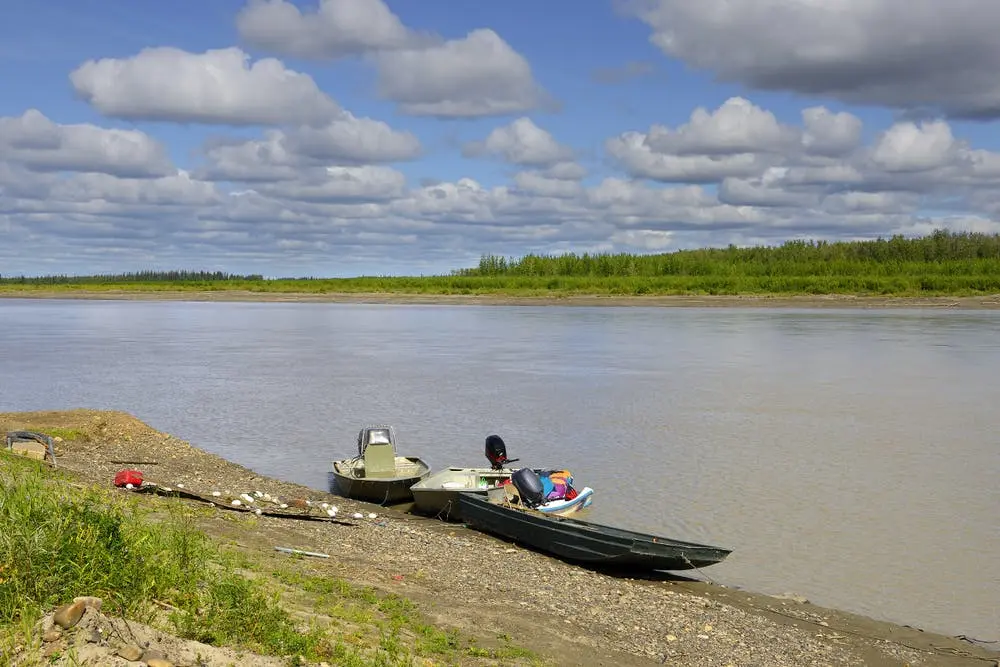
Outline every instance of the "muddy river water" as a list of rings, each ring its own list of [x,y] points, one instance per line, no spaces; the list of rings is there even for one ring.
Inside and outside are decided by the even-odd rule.
[[[505,438],[510,455],[533,467],[563,466],[596,492],[589,519],[735,549],[729,560],[703,573],[717,582],[768,593],[795,593],[821,604],[946,633],[1000,640],[1000,311],[397,305],[49,300],[0,299],[0,411],[87,407],[128,411],[155,427],[266,474],[324,489],[330,460],[351,454],[358,429],[367,422],[389,422],[396,427],[401,453],[420,455],[436,467],[484,464],[483,438],[493,432]]]

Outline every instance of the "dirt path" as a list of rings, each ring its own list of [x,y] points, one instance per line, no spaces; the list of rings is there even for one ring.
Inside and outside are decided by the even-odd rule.
[[[529,296],[420,294],[370,293],[288,293],[229,290],[211,291],[136,291],[9,289],[0,290],[0,298],[127,300],[221,301],[292,302],[398,304],[453,305],[521,305],[681,307],[852,308],[868,309],[877,308],[994,309],[1000,308],[1000,295],[957,297],[898,297],[835,295],[744,295],[740,296],[720,295],[611,296],[589,295],[551,295]]]
[[[501,636],[564,665],[892,665],[993,666],[1000,655],[965,641],[811,605],[683,579],[642,580],[617,577],[584,569],[452,524],[359,503],[260,475],[157,431],[123,412],[79,411],[0,414],[0,433],[17,429],[55,429],[67,437],[57,445],[58,465],[93,483],[109,486],[115,472],[124,467],[140,467],[151,481],[208,495],[217,490],[223,500],[256,491],[284,498],[336,504],[345,523],[325,523],[240,514],[248,520],[233,520],[234,511],[218,509],[200,520],[209,532],[263,558],[285,558],[274,551],[275,545],[328,553],[332,558],[309,560],[312,570],[404,595],[442,626],[459,628],[486,641]],[[152,461],[156,464],[128,465],[114,461]],[[362,519],[349,518],[360,511]]]

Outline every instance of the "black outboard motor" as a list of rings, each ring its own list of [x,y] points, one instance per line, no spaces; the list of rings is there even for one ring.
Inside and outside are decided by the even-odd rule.
[[[501,437],[497,435],[490,435],[486,437],[485,446],[485,454],[494,470],[501,470],[505,465],[520,460],[518,459],[508,459],[505,443]]]
[[[529,507],[536,507],[540,505],[544,502],[544,489],[539,475],[533,470],[529,468],[521,468],[513,473],[511,479],[521,498],[523,504]]]

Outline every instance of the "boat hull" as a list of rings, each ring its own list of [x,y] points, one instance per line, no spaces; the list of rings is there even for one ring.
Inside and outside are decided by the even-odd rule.
[[[414,499],[410,488],[416,483],[427,477],[430,473],[429,465],[417,457],[396,457],[397,471],[402,473],[392,477],[364,478],[364,469],[353,459],[334,462],[330,478],[331,492],[349,498],[383,505],[403,503]]]
[[[572,562],[609,567],[622,567],[635,570],[685,570],[704,567],[720,562],[732,552],[724,548],[671,539],[589,522],[517,508],[471,494],[460,494],[459,503],[466,524],[480,531],[503,537]]]
[[[502,482],[510,479],[513,470],[507,469],[497,470],[490,468],[457,468],[453,467],[432,474],[411,487],[415,511],[449,521],[461,521],[462,517],[458,502],[458,495],[464,492],[485,496]]]

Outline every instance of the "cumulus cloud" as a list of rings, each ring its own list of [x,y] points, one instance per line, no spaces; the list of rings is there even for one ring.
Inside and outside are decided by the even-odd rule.
[[[793,0],[770,0],[763,2],[644,0],[624,0],[625,9],[652,28],[651,41],[665,53],[728,82],[739,82],[758,89],[779,90],[834,97],[844,101],[911,109],[935,109],[962,118],[1000,118],[1000,81],[994,73],[1000,69],[1000,43],[994,33],[1000,19],[1000,5],[992,0],[959,0],[946,5],[936,0],[840,0],[836,2]]]
[[[264,184],[255,188],[259,193],[278,198],[314,202],[363,201],[375,201],[399,198],[404,192],[406,180],[403,174],[391,168],[379,166],[362,166],[360,167],[329,167],[321,173],[312,174],[298,180]]]
[[[339,118],[325,125],[314,127],[304,126],[287,130],[271,130],[264,133],[263,138],[240,141],[212,141],[204,149],[204,163],[197,171],[198,176],[206,180],[260,182],[296,179],[308,171],[322,171],[327,167],[337,165],[365,165],[414,159],[421,154],[421,142],[411,133],[394,130],[386,123],[369,118],[358,118],[345,111]]]
[[[236,25],[241,38],[250,45],[273,52],[304,58],[336,58],[381,50],[418,46],[427,43],[429,38],[408,30],[395,14],[380,0],[320,0],[316,9],[303,11],[287,0],[251,0],[237,15]]]
[[[429,47],[381,52],[374,57],[378,68],[378,88],[381,95],[398,103],[405,114],[451,118],[500,115],[523,112],[545,104],[548,96],[535,81],[528,61],[491,29],[477,29],[463,38],[450,40]]]
[[[763,110],[744,98],[735,97],[729,99],[713,112],[700,107],[691,114],[690,121],[674,130],[659,125],[651,128],[646,141],[652,151],[680,155],[732,155],[747,153],[785,152],[800,140],[800,131],[781,125],[771,112]]]
[[[413,159],[421,154],[420,142],[413,133],[394,130],[385,122],[367,118],[357,118],[348,112],[330,123],[319,127],[301,127],[289,134],[286,140],[289,149],[308,158],[337,162],[345,161],[359,163],[388,162]]]
[[[942,121],[918,124],[911,122],[903,122],[895,124],[881,136],[872,153],[872,160],[880,167],[889,172],[925,171],[946,166],[954,162],[959,148],[954,139],[949,125]]]
[[[101,172],[121,177],[153,177],[166,175],[174,171],[163,145],[142,132],[134,130],[108,129],[88,124],[59,125],[50,120],[38,110],[30,109],[18,117],[0,117],[0,159],[35,171],[52,171]]]
[[[377,69],[377,88],[381,96],[397,103],[404,114],[445,118],[465,118],[513,114],[552,104],[552,100],[535,80],[528,61],[495,32],[485,28],[473,30],[461,38],[447,39],[435,34],[417,32],[405,26],[382,0],[321,0],[316,8],[303,11],[287,0],[251,0],[237,16],[237,29],[247,43],[278,54],[309,58],[337,58],[349,55],[365,56]]]
[[[256,139],[218,140],[206,147],[204,166],[190,174],[163,163],[158,169],[103,171],[92,164],[129,164],[95,150],[84,169],[65,158],[41,169],[32,152],[108,144],[105,140],[65,138],[75,131],[29,114],[0,121],[0,223],[6,231],[0,254],[6,272],[39,268],[18,263],[20,256],[37,250],[61,259],[60,271],[189,266],[200,268],[215,260],[224,269],[298,275],[385,265],[386,256],[403,272],[441,272],[475,263],[483,250],[507,255],[584,250],[647,251],[720,244],[774,242],[797,237],[841,238],[926,232],[936,227],[1000,232],[1000,153],[971,146],[947,121],[897,121],[862,144],[863,128],[855,117],[818,107],[804,111],[800,123],[784,124],[742,99],[713,110],[696,111],[689,122],[673,128],[658,126],[657,142],[648,140],[651,132],[628,132],[608,140],[607,154],[623,172],[586,181],[583,166],[527,141],[500,142],[496,155],[522,165],[505,183],[465,179],[417,184],[386,164],[419,148],[402,134],[376,121],[343,114],[319,126],[268,130]],[[88,135],[113,131],[86,125]]]
[[[526,117],[521,117],[504,126],[495,129],[481,142],[471,142],[462,149],[465,156],[475,156],[487,154],[498,156],[511,163],[521,165],[543,166],[571,160],[573,156],[573,150],[558,143],[550,133],[534,124],[532,120]]]
[[[108,58],[87,61],[69,75],[76,94],[106,115],[125,119],[238,125],[273,124],[321,124],[334,118],[340,111],[338,104],[320,90],[310,76],[288,69],[277,59],[265,58],[251,63],[249,55],[238,48],[217,49],[198,54],[171,47],[146,48],[130,58]]]

